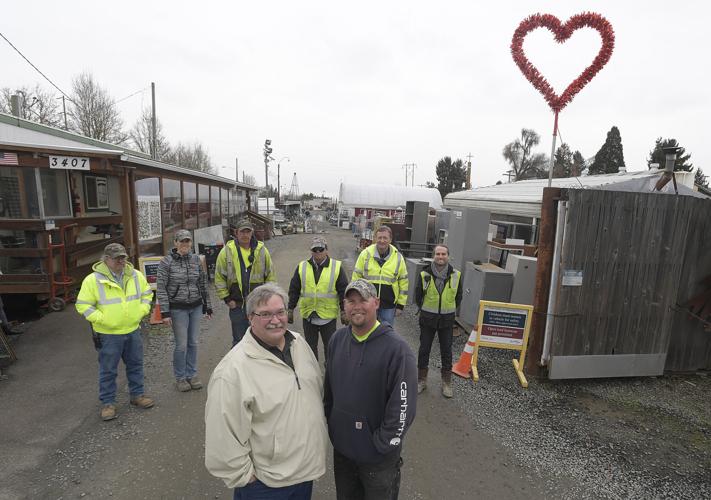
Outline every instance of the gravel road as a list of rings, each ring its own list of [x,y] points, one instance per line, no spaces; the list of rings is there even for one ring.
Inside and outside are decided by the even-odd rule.
[[[439,355],[436,345],[431,355],[429,387],[418,399],[417,419],[405,440],[401,499],[528,498],[711,498],[711,407],[708,403],[711,381],[705,374],[654,378],[551,382],[531,379],[529,389],[521,388],[511,366],[511,352],[488,349],[479,351],[479,383],[454,377],[455,398],[446,401],[439,392]],[[89,350],[72,353],[72,363],[56,369],[53,374],[62,386],[45,392],[38,402],[21,399],[33,393],[31,369],[23,379],[13,377],[14,366],[9,368],[10,380],[0,382],[0,421],[14,421],[18,431],[29,430],[21,440],[4,432],[0,437],[0,500],[47,498],[231,498],[231,492],[205,471],[203,464],[203,413],[206,391],[175,392],[171,373],[172,333],[162,326],[145,329],[146,387],[158,402],[155,408],[144,412],[128,406],[123,376],[118,420],[100,422],[95,392],[95,355]],[[231,337],[226,309],[218,305],[213,321],[203,323],[199,364],[204,380],[229,347]],[[309,234],[282,236],[268,242],[277,266],[279,282],[286,287],[298,261],[308,255]],[[353,268],[355,242],[349,233],[332,228],[327,236],[332,256],[344,260],[347,269]],[[417,318],[412,307],[396,320],[396,329],[416,351],[418,344]],[[336,498],[331,469],[315,485],[315,500]],[[47,424],[47,406],[55,405],[72,418],[73,425]],[[50,326],[56,329],[83,328],[81,321],[69,315]],[[27,343],[21,363],[40,363],[42,358],[33,356]],[[467,334],[454,338],[455,361],[463,349]],[[66,384],[72,384],[74,399],[61,393]],[[18,407],[26,408],[24,422],[17,422]],[[37,322],[52,321],[52,314]]]

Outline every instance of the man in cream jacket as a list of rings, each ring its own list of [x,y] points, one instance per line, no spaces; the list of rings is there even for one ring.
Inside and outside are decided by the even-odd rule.
[[[328,439],[322,401],[323,395],[323,382],[318,363],[307,343],[299,334],[286,330],[288,296],[277,284],[267,283],[252,291],[247,298],[246,312],[251,325],[244,337],[221,361],[213,372],[208,388],[205,419],[206,423],[205,464],[210,473],[223,480],[228,487],[235,488],[234,499],[270,498],[311,499],[313,481],[324,474]]]

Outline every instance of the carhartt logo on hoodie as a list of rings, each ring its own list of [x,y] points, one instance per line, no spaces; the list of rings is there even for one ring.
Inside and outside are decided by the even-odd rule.
[[[408,400],[407,397],[407,383],[402,380],[400,388],[401,403],[400,408],[400,417],[399,419],[400,425],[397,431],[396,437],[392,438],[390,441],[390,445],[394,446],[398,446],[402,440],[400,438],[404,432],[405,424],[407,417]]]

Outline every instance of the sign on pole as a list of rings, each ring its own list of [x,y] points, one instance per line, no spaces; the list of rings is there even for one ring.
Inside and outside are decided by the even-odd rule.
[[[476,346],[472,358],[472,369],[473,381],[479,381],[477,365],[478,359],[478,351],[480,347],[488,347],[520,351],[519,359],[512,359],[513,365],[522,387],[529,387],[523,371],[527,344],[533,310],[532,306],[526,305],[487,301],[480,301]]]

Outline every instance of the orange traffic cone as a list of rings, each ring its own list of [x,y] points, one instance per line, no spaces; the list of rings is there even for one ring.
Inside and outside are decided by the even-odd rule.
[[[466,378],[471,378],[471,368],[472,356],[476,343],[477,332],[473,328],[461,356],[452,369],[452,372],[461,377]]]
[[[153,325],[162,324],[162,315],[161,315],[159,303],[156,301],[149,320],[150,324]]]

